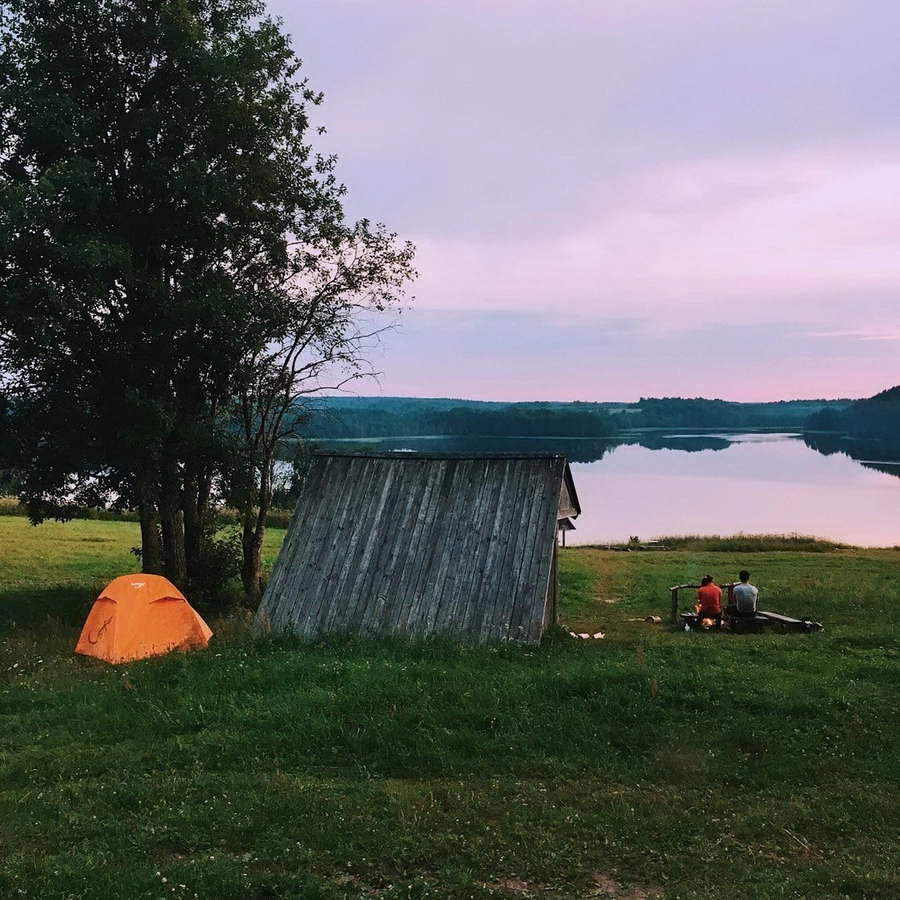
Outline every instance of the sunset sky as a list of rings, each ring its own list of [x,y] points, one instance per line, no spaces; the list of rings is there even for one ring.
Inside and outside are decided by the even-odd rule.
[[[269,10],[283,17],[312,84],[327,96],[316,117],[329,131],[317,146],[338,153],[352,214],[380,220],[418,245],[416,300],[373,357],[384,377],[360,393],[494,399],[631,400],[648,395],[715,396],[738,400],[869,395],[900,380],[900,4],[894,0],[601,0],[272,0]]]

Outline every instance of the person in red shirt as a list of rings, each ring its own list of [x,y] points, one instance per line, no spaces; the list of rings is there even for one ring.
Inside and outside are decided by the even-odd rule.
[[[706,574],[701,581],[701,586],[698,591],[698,606],[697,611],[699,619],[714,619],[718,628],[721,624],[722,610],[721,602],[722,598],[722,590],[714,582],[712,576]]]

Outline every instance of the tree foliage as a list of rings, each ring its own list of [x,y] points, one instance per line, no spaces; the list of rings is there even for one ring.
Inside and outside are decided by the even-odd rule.
[[[13,0],[0,6],[0,367],[4,380],[4,465],[16,467],[33,517],[62,516],[70,503],[129,505],[141,510],[144,567],[188,584],[202,569],[203,544],[213,538],[213,501],[222,493],[238,497],[257,534],[264,530],[272,447],[284,431],[279,410],[327,380],[363,374],[361,314],[382,312],[398,303],[411,270],[413,249],[378,225],[346,221],[333,157],[318,155],[310,142],[310,110],[323,99],[299,75],[300,63],[282,29],[255,0],[99,0]]]

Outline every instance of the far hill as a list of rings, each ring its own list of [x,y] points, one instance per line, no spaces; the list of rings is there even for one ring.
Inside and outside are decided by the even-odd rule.
[[[509,403],[461,399],[381,397],[326,397],[319,401],[304,430],[310,438],[336,438],[444,435],[453,436],[609,437],[632,429],[666,428],[726,429],[759,428],[801,430],[810,416],[821,411],[839,412],[851,406],[851,400],[797,400],[760,403],[744,403],[702,398],[644,398],[637,402],[525,402]]]
[[[900,459],[900,384],[881,392],[870,398],[855,401],[844,409],[823,409],[813,414],[807,422],[807,430],[811,432],[829,432],[841,436],[855,445],[854,449],[872,457],[887,459]]]

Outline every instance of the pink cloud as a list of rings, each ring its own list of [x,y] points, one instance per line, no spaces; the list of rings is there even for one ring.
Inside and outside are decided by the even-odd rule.
[[[391,391],[449,394],[545,396],[567,391],[589,398],[660,393],[726,394],[733,397],[870,393],[900,377],[895,351],[900,290],[900,220],[895,209],[900,190],[900,56],[895,51],[900,5],[887,0],[802,0],[784,5],[708,0],[614,0],[592,3],[581,0],[433,0],[314,0],[301,8],[284,0],[271,5],[285,16],[314,85],[327,91],[319,119],[330,127],[325,148],[339,152],[353,213],[382,219],[419,244],[417,306],[422,314],[502,311],[582,320],[581,333],[602,334],[598,321],[626,316],[644,321],[644,333],[664,343],[716,324],[723,336],[755,328],[767,364],[748,378],[721,365],[713,371],[685,362],[668,370],[627,332],[578,358],[579,381],[562,372],[549,381],[530,342],[470,357],[449,332],[419,333],[417,347],[390,342],[382,365]],[[811,355],[801,358],[778,341],[794,333]],[[545,357],[570,358],[563,335],[558,346],[544,348]],[[508,344],[498,326],[495,347]]]

